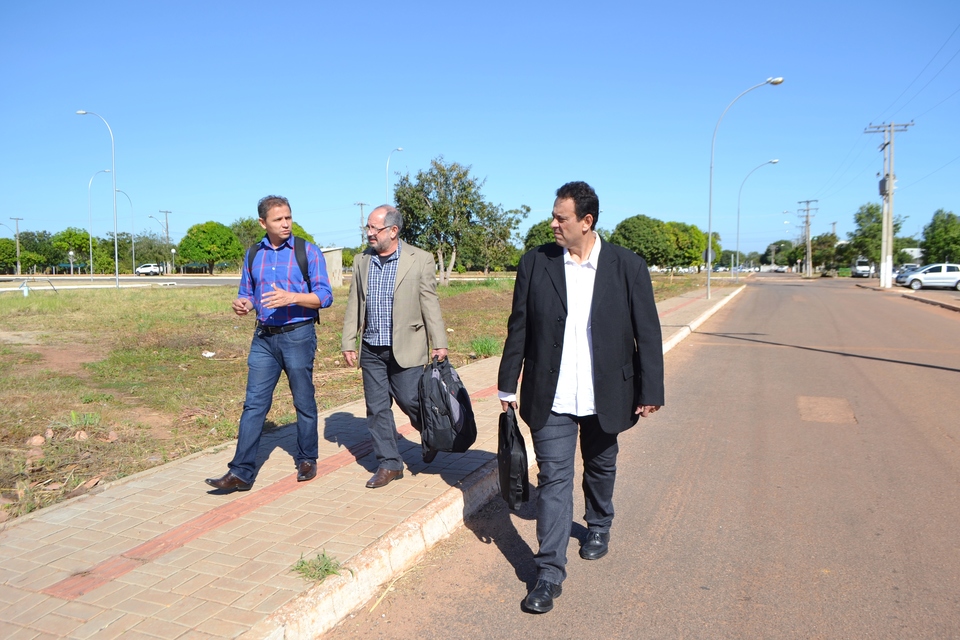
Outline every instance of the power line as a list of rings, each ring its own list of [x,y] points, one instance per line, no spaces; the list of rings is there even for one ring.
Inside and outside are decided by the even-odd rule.
[[[932,172],[921,178],[903,187],[897,187],[901,190],[911,187],[915,185],[945,168],[954,162],[960,160],[960,156],[957,156],[940,167]]]
[[[884,109],[878,117],[874,118],[874,121],[879,121],[888,110],[893,107],[923,74],[926,70],[933,62],[947,44],[957,32],[960,28],[960,23],[959,25],[954,29],[934,55],[930,59],[920,72],[916,76],[889,106]]]
[[[907,106],[931,83],[937,78],[940,74],[960,53],[960,49],[958,49],[937,73],[905,103],[891,116],[891,118],[895,116]]]

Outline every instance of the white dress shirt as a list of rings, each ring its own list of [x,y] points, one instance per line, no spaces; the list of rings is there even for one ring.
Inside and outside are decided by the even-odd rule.
[[[568,312],[564,330],[564,338],[558,382],[552,407],[552,412],[582,416],[596,414],[593,378],[593,368],[591,310],[597,263],[601,245],[600,237],[594,232],[594,244],[588,257],[580,265],[575,262],[565,247],[563,253]],[[518,395],[498,390],[498,400],[515,403]]]
[[[599,236],[594,232],[594,244],[588,257],[579,264],[571,257],[566,247],[563,254],[567,299],[567,312],[558,382],[552,408],[553,413],[588,416],[596,413],[594,392],[591,311],[597,265],[601,244]]]

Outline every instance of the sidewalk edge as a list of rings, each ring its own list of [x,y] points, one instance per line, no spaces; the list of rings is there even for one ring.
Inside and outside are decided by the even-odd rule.
[[[663,353],[665,354],[687,337],[694,331],[704,322],[719,310],[738,294],[746,288],[746,285],[742,285],[727,295],[706,311],[687,325],[683,326],[679,332],[663,343]]]
[[[414,566],[427,551],[459,530],[466,519],[499,493],[498,465],[495,457],[466,477],[461,483],[448,489],[440,496],[383,535],[377,542],[361,551],[344,565],[342,575],[332,576],[311,588],[240,636],[241,640],[298,640],[318,637],[333,628],[351,613],[375,596],[386,585]],[[664,343],[664,353],[673,348],[744,289],[747,285],[742,285],[716,303]],[[531,442],[526,444],[531,468],[536,464]]]
[[[246,640],[294,640],[314,638],[330,630],[348,615],[376,595],[384,585],[410,569],[429,549],[459,530],[465,519],[477,511],[500,491],[495,457],[469,475],[459,484],[449,488],[444,493],[382,536],[378,541],[357,554],[344,565],[341,575],[330,577],[306,591],[285,606],[256,625],[240,637]]]

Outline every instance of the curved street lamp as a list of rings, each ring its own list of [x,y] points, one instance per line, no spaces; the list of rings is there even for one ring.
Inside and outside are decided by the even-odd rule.
[[[747,178],[758,169],[769,164],[776,164],[780,161],[777,159],[772,159],[757,166],[748,173],[742,182],[738,194],[736,245],[736,266],[737,270],[735,274],[735,282],[739,283],[740,259],[739,244],[740,222],[740,214],[742,190]]]
[[[113,190],[114,234],[115,264],[115,272],[116,288],[120,288],[119,277],[118,244],[117,231],[116,175],[115,172],[115,142],[113,132],[109,124],[103,117],[96,113],[83,110],[78,110],[75,114],[82,115],[93,115],[101,119],[106,126],[110,135],[111,141],[112,168]]]
[[[132,262],[132,269],[135,275],[136,266],[137,268],[135,257],[135,242],[134,213],[132,200],[126,192],[118,189],[117,192],[123,194],[128,200],[131,210],[131,240]]]
[[[388,158],[386,164],[385,191],[385,203],[390,203],[389,192],[389,169],[390,159],[393,152],[398,151],[403,151],[403,147],[399,147],[394,149],[388,154]]]
[[[93,257],[92,234],[92,219],[91,194],[92,180],[100,173],[110,173],[111,169],[105,169],[99,171],[92,175],[88,183],[88,205],[89,227],[88,231],[89,245],[89,256],[90,264],[88,265],[88,269],[91,282],[93,279]]]
[[[777,77],[775,78],[770,78],[747,89],[742,92],[727,105],[717,122],[713,135],[711,146],[711,152],[709,182],[708,223],[707,252],[706,250],[707,264],[707,274],[706,297],[709,300],[711,296],[712,244],[712,191],[714,160],[715,144],[717,132],[721,121],[731,106],[745,94],[755,89],[768,84],[773,85],[777,85],[782,84],[784,77]]]

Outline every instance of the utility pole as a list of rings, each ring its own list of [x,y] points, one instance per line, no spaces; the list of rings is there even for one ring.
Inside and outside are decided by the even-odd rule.
[[[363,247],[366,241],[366,236],[363,227],[365,226],[366,222],[363,211],[363,206],[369,206],[369,203],[360,202],[356,202],[355,205],[360,207],[360,217],[361,239],[359,247]]]
[[[805,205],[805,217],[804,228],[806,253],[804,271],[804,277],[811,278],[813,274],[812,255],[812,246],[810,228],[810,213],[811,209],[810,204],[819,200],[807,200],[805,201],[799,201],[798,204]],[[813,208],[813,211],[817,211],[817,208]]]
[[[832,229],[831,234],[832,232],[832,235],[836,236],[836,226],[837,222],[835,221],[833,222],[831,222]]]
[[[20,250],[19,237],[19,221],[23,220],[23,218],[12,217],[9,219],[15,221],[16,255],[17,260],[16,269],[16,275],[21,276]]]
[[[169,221],[168,217],[171,211],[163,210],[158,210],[165,215],[165,222],[164,227],[166,239],[167,248],[168,252],[171,247],[170,242],[169,225]],[[165,269],[165,273],[169,274],[170,272],[169,268],[170,264],[166,261],[166,251],[164,257]]]
[[[893,254],[894,237],[893,224],[894,183],[896,179],[894,171],[894,132],[905,132],[914,122],[898,125],[891,122],[883,125],[870,125],[865,129],[864,133],[884,133],[884,142],[880,147],[884,152],[884,172],[879,184],[879,191],[883,199],[881,242],[881,252],[879,270],[881,288],[890,288],[892,284]]]

